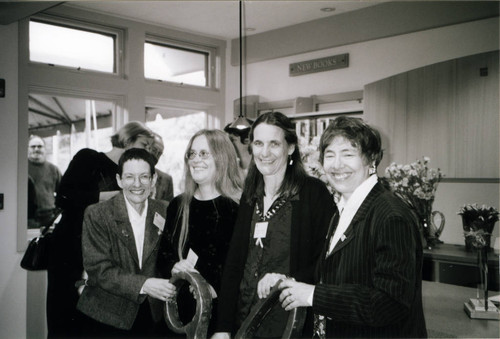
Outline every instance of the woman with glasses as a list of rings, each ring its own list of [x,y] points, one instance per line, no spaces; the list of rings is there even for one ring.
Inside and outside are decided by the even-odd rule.
[[[106,153],[87,148],[78,151],[71,161],[61,180],[56,198],[56,206],[62,210],[62,217],[54,231],[50,250],[48,270],[47,311],[48,337],[68,337],[79,334],[75,319],[76,305],[79,295],[75,285],[82,277],[83,270],[82,247],[81,242],[83,217],[86,207],[97,202],[107,200],[117,194],[121,190],[116,181],[116,175],[118,171],[118,160],[125,150],[131,148],[147,148],[153,141],[153,134],[142,122],[132,121],[123,126],[111,137],[112,149]]]
[[[163,278],[170,278],[172,274],[182,271],[198,271],[211,286],[213,297],[220,293],[220,281],[223,267],[232,234],[242,187],[242,180],[235,150],[229,138],[222,130],[199,130],[190,140],[185,155],[185,189],[184,193],[174,198],[168,206],[166,224],[159,250],[158,263],[158,268]],[[196,304],[188,289],[179,290],[178,296],[179,314],[181,320],[186,323],[191,320],[195,312]],[[211,335],[217,308],[217,298],[212,301],[212,318],[208,331]]]
[[[275,284],[289,276],[304,282],[312,282],[314,264],[319,258],[329,222],[333,213],[333,200],[324,184],[318,179],[307,176],[300,157],[295,129],[289,118],[278,112],[270,112],[259,116],[254,123],[250,132],[250,145],[253,157],[249,169],[235,227],[223,274],[219,307],[218,321],[215,338],[229,338],[231,333],[234,334],[252,311],[260,299],[267,297]],[[255,339],[268,337],[281,338],[288,320],[288,315],[278,303],[269,312],[253,335]],[[312,313],[309,317],[308,328],[312,334]]]

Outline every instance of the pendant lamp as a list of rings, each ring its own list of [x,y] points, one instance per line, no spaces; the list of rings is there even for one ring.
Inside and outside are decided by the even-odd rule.
[[[246,117],[243,109],[242,80],[243,75],[242,54],[242,47],[243,43],[242,38],[242,1],[244,0],[239,0],[239,115],[237,119],[230,125],[230,128],[242,129],[251,128],[251,123]]]

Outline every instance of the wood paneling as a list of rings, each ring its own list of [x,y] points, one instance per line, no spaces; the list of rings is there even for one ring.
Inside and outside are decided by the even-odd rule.
[[[472,57],[457,60],[456,93],[456,133],[455,137],[456,147],[455,157],[457,172],[457,177],[499,177],[499,85],[498,52],[496,53],[487,53]],[[480,76],[480,68],[488,68],[488,76]]]
[[[407,77],[406,73],[367,86],[365,88],[365,95],[364,99],[365,111],[364,118],[372,125],[378,129],[381,134],[384,155],[382,161],[379,166],[379,175],[384,175],[383,170],[393,162],[404,163],[407,161],[406,154],[406,143],[401,141],[407,139],[407,93],[406,89]],[[366,93],[370,93],[367,98]]]
[[[384,170],[390,162],[408,163],[425,156],[431,157],[430,167],[439,167],[447,178],[499,178],[499,100],[498,51],[453,60],[421,68],[385,79],[365,86],[365,118],[380,130],[386,150],[380,169]],[[488,75],[480,76],[480,70],[487,68]]]

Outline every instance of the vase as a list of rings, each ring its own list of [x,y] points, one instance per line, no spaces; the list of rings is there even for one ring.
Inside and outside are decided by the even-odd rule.
[[[469,220],[462,215],[462,221],[464,234],[465,246],[467,251],[471,251],[477,247],[473,245],[477,242],[477,232],[483,230],[480,234],[482,241],[484,241],[484,245],[485,251],[492,251],[491,242],[491,234],[495,225],[496,221],[492,222],[486,222],[479,219]]]
[[[438,244],[443,243],[439,238],[444,228],[445,222],[445,217],[443,213],[435,210],[427,214],[419,216],[420,221],[424,239],[425,241],[425,247],[430,249],[434,247]],[[439,227],[435,222],[439,221]],[[436,220],[436,216],[438,216],[439,220]]]

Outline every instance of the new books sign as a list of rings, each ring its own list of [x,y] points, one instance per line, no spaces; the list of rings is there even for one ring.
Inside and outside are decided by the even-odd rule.
[[[318,72],[321,72],[335,69],[344,68],[348,67],[349,61],[349,54],[345,53],[347,54],[343,54],[322,58],[306,61],[290,64],[289,69],[289,76],[295,76]]]

